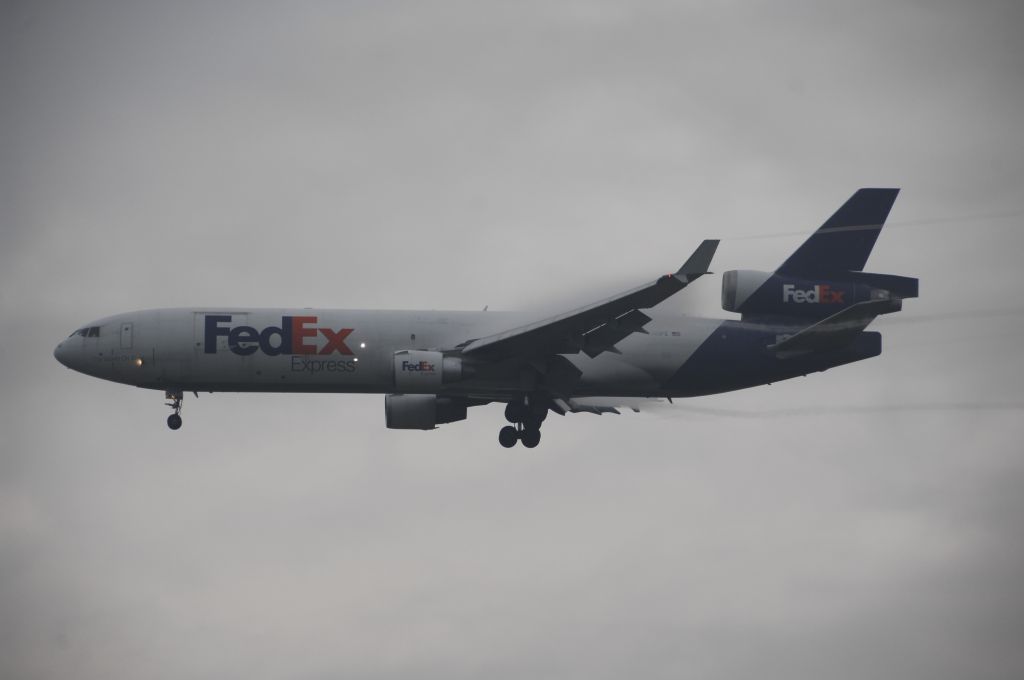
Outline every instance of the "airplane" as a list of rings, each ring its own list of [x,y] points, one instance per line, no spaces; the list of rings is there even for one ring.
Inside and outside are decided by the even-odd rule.
[[[502,447],[539,445],[541,426],[549,413],[619,413],[615,405],[595,405],[593,398],[683,398],[726,392],[775,382],[878,356],[881,352],[881,334],[864,330],[877,316],[902,310],[902,300],[918,296],[918,279],[862,271],[900,189],[861,188],[773,272],[734,270],[723,274],[721,307],[741,318],[715,319],[647,312],[707,273],[719,241],[705,239],[677,271],[605,300],[537,321],[519,314],[488,311],[412,311],[323,309],[187,308],[145,310],[107,317],[80,327],[54,349],[55,358],[70,369],[98,378],[163,392],[172,411],[166,425],[179,430],[184,392],[385,393],[385,421],[387,428],[427,430],[466,419],[469,407],[504,402],[507,424],[498,431]]]

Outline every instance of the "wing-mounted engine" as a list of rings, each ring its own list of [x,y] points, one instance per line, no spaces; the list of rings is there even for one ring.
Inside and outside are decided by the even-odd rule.
[[[395,353],[393,357],[393,368],[395,391],[407,394],[434,394],[441,390],[443,386],[457,382],[469,377],[475,372],[460,356],[447,356],[440,351],[422,350],[403,350]]]
[[[734,270],[724,273],[722,284],[722,308],[727,311],[739,313],[745,317],[797,317],[811,319],[824,319],[855,304],[881,300],[892,300],[898,303],[888,307],[889,311],[898,311],[900,300],[918,296],[918,279],[892,275],[866,273],[857,271],[838,272],[816,276],[801,276],[745,270]]]
[[[391,429],[405,429],[428,430],[433,429],[440,424],[466,420],[469,402],[465,399],[442,397],[432,394],[387,394],[385,398],[385,408],[386,426]]]

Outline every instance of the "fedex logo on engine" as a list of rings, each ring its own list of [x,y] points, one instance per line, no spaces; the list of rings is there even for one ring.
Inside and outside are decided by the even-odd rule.
[[[845,291],[841,290],[837,290],[826,284],[818,284],[807,290],[803,289],[799,289],[793,284],[783,284],[783,302],[805,303],[818,304],[843,304]]]
[[[401,367],[402,371],[409,372],[420,372],[431,373],[435,372],[435,364],[426,360],[417,362],[402,361]]]
[[[337,330],[317,326],[318,316],[282,316],[281,326],[268,326],[262,329],[244,325],[231,327],[232,315],[206,315],[204,327],[204,352],[210,355],[217,352],[218,338],[225,337],[227,348],[236,355],[247,356],[259,351],[269,356],[286,355],[328,355],[334,353],[353,355],[353,351],[345,344],[345,340],[355,329],[345,328]],[[322,335],[327,341],[319,348],[316,341]]]

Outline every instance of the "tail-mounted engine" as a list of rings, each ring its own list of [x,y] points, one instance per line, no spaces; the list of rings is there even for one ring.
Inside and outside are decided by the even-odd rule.
[[[875,300],[899,300],[918,296],[918,280],[914,278],[849,271],[829,274],[818,277],[795,277],[782,274],[743,270],[735,270],[724,273],[722,287],[722,309],[739,313],[745,316],[764,316],[825,318],[857,303]]]

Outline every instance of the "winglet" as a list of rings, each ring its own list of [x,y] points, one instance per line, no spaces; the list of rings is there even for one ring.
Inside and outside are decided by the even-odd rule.
[[[702,275],[709,273],[708,268],[719,244],[719,240],[715,239],[709,239],[703,241],[684,264],[680,268],[675,275],[690,281]]]

